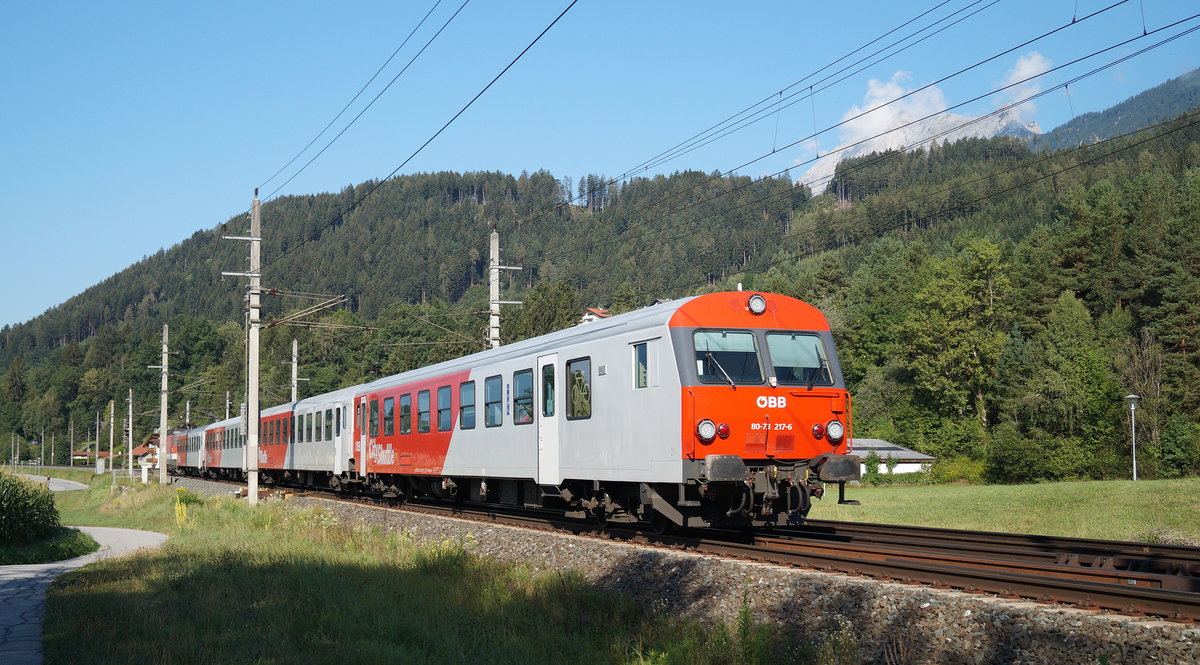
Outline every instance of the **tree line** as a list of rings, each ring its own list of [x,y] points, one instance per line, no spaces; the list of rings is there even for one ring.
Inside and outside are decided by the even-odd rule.
[[[1196,336],[1200,318],[1200,131],[1180,119],[1148,143],[1135,136],[1095,151],[1036,152],[1013,138],[970,139],[906,153],[884,153],[842,162],[835,177],[852,195],[839,201],[831,189],[816,195],[786,177],[754,178],[690,171],[613,183],[601,175],[561,180],[548,173],[421,173],[389,181],[350,213],[344,213],[374,182],[327,194],[285,197],[264,205],[264,287],[351,296],[348,307],[318,316],[321,328],[272,327],[263,335],[264,404],[287,401],[292,337],[300,342],[301,395],[315,394],[484,349],[487,233],[493,223],[502,231],[503,263],[524,268],[504,275],[505,298],[524,299],[523,307],[504,306],[504,336],[511,341],[572,325],[586,305],[626,311],[666,298],[744,285],[806,299],[825,311],[834,329],[845,375],[855,398],[855,435],[885,438],[946,460],[961,460],[981,478],[999,482],[1123,476],[1130,465],[1125,393],[1143,396],[1138,422],[1143,476],[1171,476],[1200,472],[1200,359]],[[240,287],[218,275],[238,266],[240,246],[217,239],[246,221],[235,218],[134,265],[28,323],[0,329],[0,430],[33,439],[43,430],[84,432],[114,398],[121,414],[127,388],[134,388],[139,434],[157,424],[157,365],[162,322],[173,330],[171,424],[179,423],[189,402],[194,423],[224,417],[227,391],[233,414],[242,400],[245,349]],[[280,297],[266,300],[267,321],[308,304]]]

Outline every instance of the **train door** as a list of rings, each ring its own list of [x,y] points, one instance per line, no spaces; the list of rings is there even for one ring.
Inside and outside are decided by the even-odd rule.
[[[343,402],[335,407],[335,437],[333,467],[333,473],[340,476],[345,470],[345,461],[347,457],[347,442],[351,440],[353,428],[346,418],[347,409]]]
[[[561,484],[559,422],[562,400],[559,395],[556,372],[557,353],[545,356],[540,356],[537,361],[536,397],[537,401],[538,475],[537,483],[545,485],[556,485]]]
[[[353,467],[359,474],[366,474],[366,466],[367,454],[369,450],[367,421],[368,405],[368,399],[366,395],[359,398],[358,409],[357,428],[358,432],[355,439],[354,450],[354,457],[355,463]]]

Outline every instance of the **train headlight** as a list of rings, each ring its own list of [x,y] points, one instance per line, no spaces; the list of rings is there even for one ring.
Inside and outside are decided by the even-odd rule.
[[[751,313],[758,315],[763,314],[766,310],[767,304],[765,298],[759,294],[750,295],[748,302],[748,307]]]
[[[712,420],[704,419],[697,424],[697,435],[703,442],[708,443],[714,440],[714,439],[717,434],[717,426]]]
[[[721,423],[717,428],[717,434],[720,438],[724,439],[728,438],[731,432],[730,427],[727,423]]]
[[[826,434],[830,442],[835,444],[839,442],[844,438],[845,432],[844,424],[837,420],[832,420],[825,426]]]

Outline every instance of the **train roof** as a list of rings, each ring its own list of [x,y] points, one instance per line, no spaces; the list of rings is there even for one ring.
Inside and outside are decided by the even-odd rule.
[[[355,396],[479,366],[511,359],[552,352],[567,344],[609,337],[617,331],[630,332],[666,326],[695,325],[726,326],[746,326],[746,300],[755,292],[747,291],[713,293],[677,299],[506,345],[425,367],[305,398],[296,402],[273,406],[262,410],[262,416],[276,415],[304,407],[352,401]],[[828,324],[819,310],[804,302],[787,296],[763,293],[768,302],[768,320],[784,328],[828,330]],[[240,420],[235,418],[208,426],[232,425]],[[779,298],[793,303],[783,310],[778,309]]]
[[[617,330],[634,331],[665,326],[677,310],[695,296],[661,303],[637,310],[520,341],[437,364],[386,377],[357,387],[356,394],[373,392],[423,379],[487,364],[554,351],[564,345],[585,341],[590,338],[606,338]]]

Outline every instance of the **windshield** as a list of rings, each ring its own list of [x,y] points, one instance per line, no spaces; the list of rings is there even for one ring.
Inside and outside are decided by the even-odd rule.
[[[809,333],[767,333],[767,341],[773,367],[773,371],[779,383],[785,385],[832,385],[832,379],[823,345],[819,336]]]
[[[696,331],[694,336],[695,362],[700,381],[706,383],[758,384],[762,382],[762,375],[753,333],[746,331]]]

